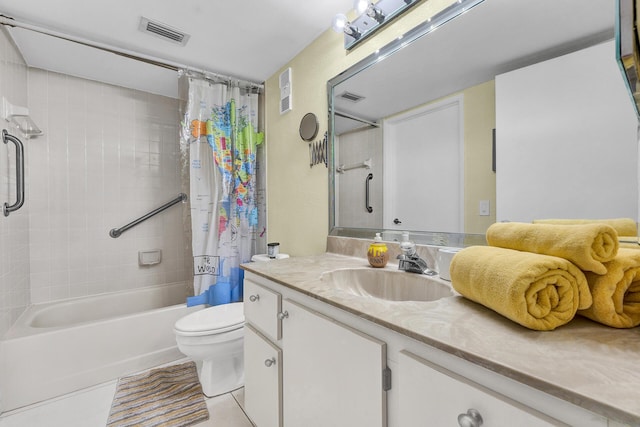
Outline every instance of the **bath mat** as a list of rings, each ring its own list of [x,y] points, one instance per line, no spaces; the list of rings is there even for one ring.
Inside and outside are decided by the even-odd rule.
[[[141,374],[125,377],[119,379],[106,427],[125,427],[129,426],[144,427],[162,426],[167,427],[183,427],[207,420],[209,415],[203,396],[194,361],[151,370]]]

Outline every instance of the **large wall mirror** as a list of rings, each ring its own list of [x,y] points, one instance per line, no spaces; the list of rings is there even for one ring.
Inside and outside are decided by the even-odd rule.
[[[461,1],[328,82],[331,145],[330,186],[330,234],[357,237],[371,237],[373,231],[383,231],[386,240],[394,240],[403,231],[410,231],[425,243],[460,246],[482,242],[487,227],[497,221],[523,221],[554,218],[638,218],[638,120],[615,55],[616,2],[605,0],[558,0],[515,1],[509,0]]]

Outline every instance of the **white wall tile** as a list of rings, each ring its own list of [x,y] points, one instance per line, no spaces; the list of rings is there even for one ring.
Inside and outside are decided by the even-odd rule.
[[[46,273],[33,271],[30,277],[32,284],[32,298],[40,302],[186,280],[191,281],[190,270],[185,268],[185,258],[190,256],[188,239],[183,230],[182,210],[175,207],[130,230],[117,239],[109,238],[108,233],[111,228],[120,227],[177,196],[182,187],[178,143],[178,129],[179,117],[177,100],[32,68],[29,72],[29,83],[39,90],[30,91],[29,104],[47,110],[42,127],[46,134],[39,139],[41,150],[30,158],[30,167],[38,172],[30,196],[34,201],[33,222],[38,231],[31,240],[31,262],[41,262],[47,253],[51,262],[45,263]],[[137,265],[138,250],[163,249],[163,263],[150,267],[141,267]]]
[[[45,132],[44,136],[30,139],[26,147],[27,199],[23,208],[6,218],[0,216],[0,253],[10,255],[0,257],[0,336],[6,331],[28,304],[178,281],[190,281],[190,245],[183,229],[182,208],[175,207],[116,239],[108,237],[109,229],[122,225],[175,197],[182,187],[178,138],[179,106],[176,100],[37,69],[28,69],[20,54],[5,32],[0,30],[0,94],[16,105],[28,106],[33,119]],[[15,182],[12,149],[0,146],[0,198],[7,201]],[[137,251],[151,248],[163,249],[163,263],[152,267],[137,266]]]
[[[29,204],[25,203],[22,208],[6,217],[0,213],[0,337],[5,333],[29,303],[29,276],[30,262],[28,249],[29,239]],[[27,106],[28,89],[26,64],[3,27],[0,31],[0,97],[6,97],[10,103],[20,106]],[[0,144],[0,204],[15,202],[15,150],[12,144]],[[26,141],[13,125],[2,121],[2,127],[25,142],[25,157],[30,151],[30,141]],[[31,170],[26,164],[25,175],[27,180],[26,195],[30,195],[31,187],[28,183]]]

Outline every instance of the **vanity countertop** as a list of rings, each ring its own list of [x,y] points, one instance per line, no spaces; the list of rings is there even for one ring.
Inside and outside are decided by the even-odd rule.
[[[552,331],[540,332],[527,329],[478,304],[457,295],[430,302],[395,302],[372,298],[365,300],[332,288],[319,278],[323,272],[344,268],[370,268],[366,259],[327,252],[320,255],[290,258],[277,261],[243,264],[245,270],[347,311],[409,337],[457,356],[539,390],[614,420],[640,426],[640,328],[621,330],[604,326],[578,316],[567,324]],[[391,264],[385,268],[398,268]]]

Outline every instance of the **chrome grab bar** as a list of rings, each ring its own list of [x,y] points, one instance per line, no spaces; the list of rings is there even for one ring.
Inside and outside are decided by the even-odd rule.
[[[336,172],[341,174],[347,171],[359,168],[363,168],[370,169],[372,165],[372,159],[370,158],[359,163],[348,165],[349,166],[342,165],[336,168]]]
[[[3,212],[5,217],[8,216],[12,212],[16,211],[22,207],[24,202],[25,187],[24,184],[24,147],[21,141],[16,137],[8,133],[6,129],[3,128],[2,135],[3,142],[6,144],[10,141],[14,143],[16,148],[16,202],[11,206],[7,201],[3,206]]]
[[[184,193],[180,193],[177,198],[174,199],[156,209],[137,219],[119,228],[115,228],[110,230],[109,235],[113,238],[119,237],[122,233],[135,226],[141,223],[159,213],[180,202],[185,202],[187,199],[187,195]]]

